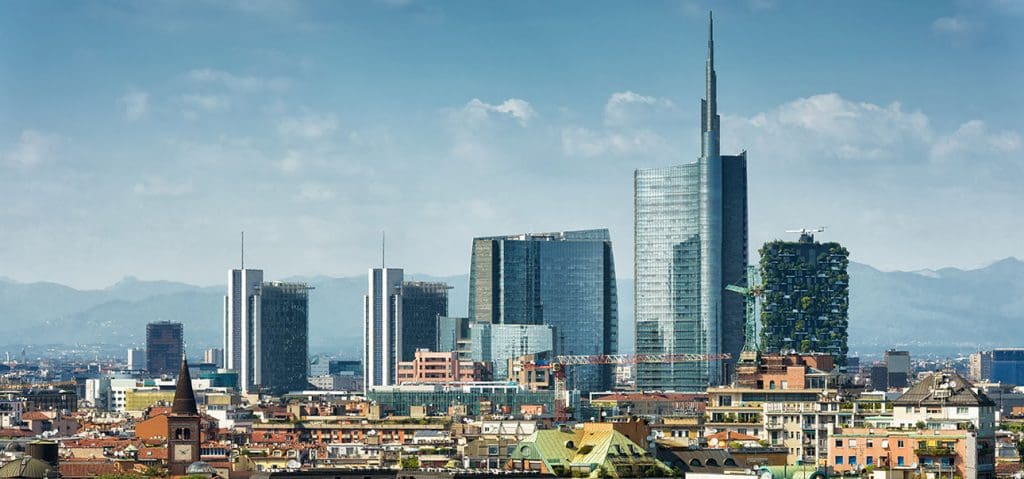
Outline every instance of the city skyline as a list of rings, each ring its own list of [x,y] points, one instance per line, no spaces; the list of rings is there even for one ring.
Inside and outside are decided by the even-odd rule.
[[[632,263],[628,173],[633,169],[687,163],[699,155],[690,106],[702,79],[691,68],[703,47],[687,40],[701,33],[707,5],[696,2],[631,5],[597,4],[578,19],[570,4],[548,7],[526,5],[500,13],[462,3],[413,2],[352,4],[195,4],[179,10],[158,3],[117,10],[104,4],[14,4],[0,27],[19,48],[0,53],[0,65],[14,74],[0,78],[0,183],[9,204],[0,214],[0,228],[19,234],[0,236],[1,274],[22,281],[52,280],[81,287],[103,287],[127,275],[214,285],[233,256],[237,231],[251,231],[250,255],[256,263],[285,277],[306,274],[356,275],[376,262],[379,230],[389,232],[389,262],[436,275],[465,274],[464,254],[473,237],[502,232],[609,228],[620,262]],[[713,5],[726,41],[719,45],[723,78],[719,101],[727,151],[750,148],[750,249],[797,227],[830,225],[828,236],[849,245],[852,260],[888,270],[978,266],[1021,253],[1013,205],[1019,202],[1021,139],[1020,64],[999,62],[1021,46],[1021,32],[1011,28],[1022,9],[1005,2],[943,2],[870,10],[836,5],[810,13],[797,4],[733,2]],[[284,246],[293,233],[309,239],[309,248],[296,254]],[[283,41],[265,40],[241,33],[253,27]],[[136,37],[134,44],[113,49],[110,38]],[[151,53],[163,55],[160,68],[145,68]],[[198,41],[209,47],[203,55],[186,54]],[[609,38],[598,38],[590,24],[608,27]],[[953,222],[961,226],[952,234],[934,236]],[[207,17],[226,22],[226,29],[213,29]],[[418,254],[424,237],[433,254]],[[362,197],[373,200],[370,208],[356,207]],[[475,46],[453,56],[451,46]]]

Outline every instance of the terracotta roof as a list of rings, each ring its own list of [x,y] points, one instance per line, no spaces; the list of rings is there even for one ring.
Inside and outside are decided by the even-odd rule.
[[[0,429],[0,437],[28,437],[35,436],[33,432],[29,430],[17,429]]]
[[[972,406],[976,407],[983,406],[995,407],[995,403],[982,393],[976,393],[973,389],[973,384],[955,372],[936,372],[921,380],[893,402],[893,406]]]
[[[146,447],[139,450],[138,454],[138,458],[140,461],[145,460],[168,460],[168,451],[166,447]]]
[[[755,442],[760,440],[760,438],[755,436],[740,433],[733,431],[722,431],[706,437],[708,440],[715,439],[719,441],[731,442],[732,441],[744,441],[748,442],[753,441]]]
[[[119,474],[123,472],[121,465],[117,462],[107,461],[64,461],[59,466],[59,472],[63,478],[87,478],[107,474]]]
[[[53,419],[49,415],[41,411],[30,411],[21,415],[22,420],[48,420]]]

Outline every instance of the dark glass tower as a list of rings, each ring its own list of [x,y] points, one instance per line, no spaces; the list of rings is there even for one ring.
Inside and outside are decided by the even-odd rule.
[[[429,282],[407,281],[402,283],[400,293],[402,304],[402,311],[399,343],[401,348],[400,361],[413,361],[416,349],[424,349],[435,350],[438,332],[437,327],[439,317],[447,317],[448,311],[448,295],[449,285],[442,282]]]
[[[744,305],[742,297],[723,290],[727,284],[745,285],[748,250],[747,231],[746,154],[724,156],[720,154],[720,120],[717,110],[717,80],[714,65],[713,27],[709,17],[708,47],[705,72],[706,96],[701,102],[701,155],[696,163],[659,168],[637,170],[635,174],[634,219],[636,353],[641,354],[733,354],[727,365],[720,362],[667,362],[638,364],[637,385],[642,389],[701,391],[725,381],[724,372],[735,363],[744,342]]]
[[[617,350],[617,295],[610,237],[607,229],[593,230],[474,238],[470,277],[470,319],[476,322],[511,325],[549,325],[555,329],[555,353],[581,355],[615,354]],[[611,368],[606,366],[577,366],[568,371],[567,386],[586,391],[608,390],[613,385]]]
[[[308,291],[313,288],[303,283],[266,282],[260,287],[258,323],[254,326],[253,348],[254,364],[253,381],[259,388],[275,394],[309,388],[306,377],[308,357]]]
[[[162,321],[147,324],[147,346],[146,350],[147,370],[154,375],[172,375],[177,371],[182,358],[183,350],[183,324],[166,321]]]

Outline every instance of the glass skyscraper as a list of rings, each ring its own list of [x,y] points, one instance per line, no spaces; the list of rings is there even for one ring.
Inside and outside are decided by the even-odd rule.
[[[364,387],[367,391],[372,386],[395,384],[397,367],[401,350],[399,326],[401,325],[402,305],[400,293],[403,280],[403,270],[396,268],[371,268],[368,272],[368,294],[364,296]]]
[[[304,283],[264,282],[258,294],[259,306],[252,344],[253,358],[253,383],[261,389],[277,394],[295,390],[307,389],[308,333],[308,291],[313,288]]]
[[[407,281],[402,283],[400,293],[402,304],[399,342],[401,346],[400,361],[413,361],[417,349],[424,349],[435,350],[437,339],[437,322],[439,317],[446,317],[448,313],[448,295],[449,285],[442,282],[431,282]]]
[[[702,150],[698,162],[668,167],[636,170],[635,175],[634,208],[636,354],[733,354],[731,362],[677,362],[643,363],[637,365],[637,387],[643,389],[701,391],[725,381],[723,371],[737,359],[744,342],[744,305],[742,296],[723,290],[727,284],[746,285],[747,243],[746,154],[724,156],[720,154],[720,120],[718,116],[712,28],[709,18],[708,56],[706,62],[706,97],[701,102]]]
[[[555,328],[554,353],[559,354],[592,355],[617,353],[617,295],[610,235],[606,229],[477,238],[473,242],[470,277],[469,308],[471,319],[476,323],[536,325],[547,325]],[[608,390],[613,385],[612,370],[607,366],[577,366],[569,370],[567,386],[585,391]],[[494,364],[496,377],[501,366]]]
[[[506,324],[495,324],[483,322],[479,322],[470,325],[471,351],[471,361],[491,361],[493,376],[498,382],[507,378],[508,361],[521,356],[553,351],[557,331],[549,325]]]

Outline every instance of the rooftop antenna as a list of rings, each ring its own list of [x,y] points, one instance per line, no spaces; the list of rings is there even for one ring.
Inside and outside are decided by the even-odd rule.
[[[385,242],[386,236],[385,231],[382,230],[381,249],[381,269],[384,270],[385,266]]]
[[[241,269],[244,270],[244,231],[242,231],[241,234]]]

